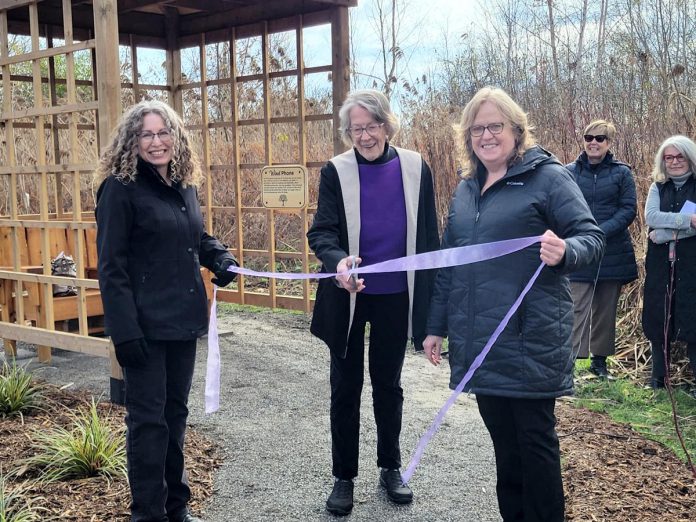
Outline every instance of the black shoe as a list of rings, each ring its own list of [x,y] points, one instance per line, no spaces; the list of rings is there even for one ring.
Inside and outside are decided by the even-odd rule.
[[[326,503],[326,510],[335,515],[342,516],[348,515],[351,511],[353,507],[353,493],[354,485],[352,480],[337,479],[334,483],[333,489]]]
[[[396,469],[382,469],[380,472],[380,483],[386,490],[387,495],[390,500],[398,504],[407,504],[413,501],[413,493],[411,489],[403,483],[400,471]]]
[[[606,357],[593,357],[590,364],[589,371],[600,378],[605,379],[609,376],[606,364]]]

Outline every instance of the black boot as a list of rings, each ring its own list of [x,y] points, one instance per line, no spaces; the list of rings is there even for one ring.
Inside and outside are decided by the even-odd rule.
[[[337,479],[334,483],[333,489],[326,503],[326,509],[331,513],[335,515],[342,516],[348,515],[351,511],[353,507],[353,496],[354,484],[352,480]]]
[[[409,486],[403,483],[400,471],[397,469],[382,469],[380,472],[380,483],[386,490],[387,495],[392,502],[399,504],[406,504],[412,502],[413,498],[413,493]]]
[[[596,356],[592,355],[589,371],[599,377],[605,380],[608,376],[608,373],[605,356]]]

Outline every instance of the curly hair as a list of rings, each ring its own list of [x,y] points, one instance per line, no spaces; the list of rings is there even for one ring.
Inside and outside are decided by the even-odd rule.
[[[163,102],[155,100],[144,100],[127,109],[119,121],[111,136],[110,141],[101,154],[95,175],[98,180],[103,180],[109,176],[113,176],[124,184],[134,181],[137,176],[137,163],[139,155],[138,137],[143,125],[143,120],[146,115],[151,113],[160,116],[172,133],[172,159],[169,166],[169,176],[172,181],[181,183],[185,186],[191,185],[198,186],[201,176],[201,171],[197,155],[191,146],[189,137],[181,118],[170,106]]]
[[[508,162],[508,166],[511,166],[521,158],[525,151],[535,145],[535,140],[532,134],[533,127],[528,123],[527,115],[515,101],[501,88],[485,87],[478,91],[463,109],[460,124],[453,127],[457,137],[461,167],[461,177],[468,178],[474,176],[480,163],[480,161],[473,151],[471,136],[469,131],[481,107],[485,102],[489,102],[496,106],[504,118],[510,122],[515,136],[515,149]]]

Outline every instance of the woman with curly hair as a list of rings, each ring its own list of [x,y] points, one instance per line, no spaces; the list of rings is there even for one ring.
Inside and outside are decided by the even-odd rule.
[[[188,412],[187,403],[193,375],[197,339],[207,332],[207,298],[199,266],[207,267],[215,274],[214,283],[224,287],[233,280],[234,274],[226,269],[237,262],[223,244],[205,232],[196,190],[200,168],[181,119],[171,107],[159,101],[143,101],[129,108],[117,125],[110,143],[103,152],[97,171],[101,183],[97,195],[96,213],[99,282],[104,306],[106,332],[114,343],[116,357],[124,372],[127,435],[126,440],[132,521],[196,521],[187,508],[190,491],[184,468],[183,445]]]

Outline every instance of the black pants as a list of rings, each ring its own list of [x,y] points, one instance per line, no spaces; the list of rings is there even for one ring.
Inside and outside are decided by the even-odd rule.
[[[564,522],[564,499],[561,472],[559,443],[555,428],[556,419],[554,413],[555,399],[519,399],[477,395],[477,401],[480,413],[491,436],[495,451],[497,475],[497,494],[500,512],[505,522],[517,521],[534,522]]]
[[[651,340],[652,362],[652,380],[663,384],[671,358],[671,339],[668,339],[668,344],[670,347],[667,352],[667,361],[665,361],[664,344],[664,340]],[[696,378],[696,343],[687,343],[687,354],[693,374]]]
[[[133,522],[176,520],[185,512],[190,496],[190,491],[184,468],[183,448],[188,411],[187,403],[192,381],[196,350],[196,340],[180,341],[148,341],[148,362],[145,368],[124,368],[127,436],[126,443],[129,482],[132,498],[131,509]]]
[[[369,353],[369,371],[373,392],[373,407],[377,430],[377,466],[397,470],[401,465],[399,439],[402,421],[403,393],[400,382],[407,338],[409,298],[407,292],[398,294],[378,295],[358,294],[353,324],[350,332],[346,359],[341,358],[332,353],[330,374],[331,390],[331,419],[333,474],[340,479],[352,479],[358,475],[360,408],[361,396],[364,379],[364,340],[366,323],[370,322]]]

